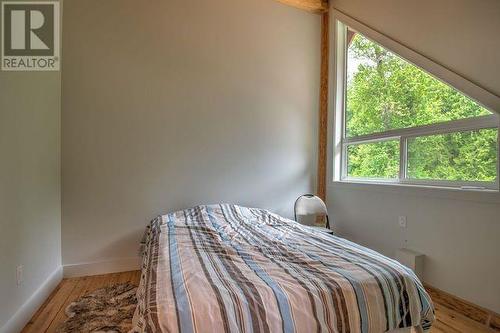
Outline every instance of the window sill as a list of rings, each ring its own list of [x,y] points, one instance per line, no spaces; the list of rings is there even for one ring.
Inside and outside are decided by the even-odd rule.
[[[437,198],[457,200],[472,201],[487,203],[500,204],[500,193],[498,190],[486,189],[478,189],[464,188],[437,186],[383,182],[367,182],[359,180],[344,180],[340,181],[331,181],[328,188],[339,188],[351,190],[358,190],[389,193],[392,194],[413,195]]]

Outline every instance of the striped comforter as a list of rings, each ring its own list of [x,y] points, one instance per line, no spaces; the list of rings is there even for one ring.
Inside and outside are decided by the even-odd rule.
[[[213,205],[197,207],[160,216],[152,222],[147,231],[141,282],[138,291],[138,305],[134,318],[134,332],[384,332],[399,328],[410,327],[429,328],[434,316],[430,298],[415,275],[408,269],[388,258],[354,243],[299,224],[264,210],[230,205]]]

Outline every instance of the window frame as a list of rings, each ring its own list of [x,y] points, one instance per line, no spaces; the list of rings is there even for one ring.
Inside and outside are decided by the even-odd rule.
[[[334,64],[331,77],[333,81],[331,93],[334,99],[333,108],[334,114],[332,127],[333,131],[333,158],[329,159],[333,162],[332,172],[334,181],[351,183],[404,185],[481,190],[499,190],[500,166],[500,116],[495,113],[488,115],[436,123],[407,128],[397,129],[353,137],[347,137],[346,128],[345,113],[347,98],[346,94],[347,80],[347,31],[348,27],[358,32],[368,39],[380,45],[444,83],[449,85],[488,109],[500,109],[500,98],[494,95],[446,68],[415,52],[401,44],[373,30],[337,11],[332,11],[332,27],[333,45],[332,59]],[[497,144],[497,176],[495,181],[461,181],[416,179],[408,178],[407,172],[408,168],[407,148],[409,139],[420,137],[478,130],[484,129],[497,129],[498,133]],[[366,178],[348,177],[347,150],[350,145],[357,144],[382,142],[390,139],[399,140],[399,173],[397,178],[388,179],[380,178]],[[477,102],[479,98],[486,101],[486,103]]]

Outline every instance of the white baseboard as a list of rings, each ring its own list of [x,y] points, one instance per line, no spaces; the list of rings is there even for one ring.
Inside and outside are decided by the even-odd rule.
[[[139,270],[141,266],[141,257],[129,257],[127,258],[117,258],[94,262],[89,262],[73,264],[68,264],[63,266],[64,274],[64,278],[87,276],[104,274],[122,272],[135,270]]]
[[[33,294],[17,311],[0,329],[0,333],[19,333],[29,321],[35,313],[58,285],[61,281],[63,276],[63,270],[61,266],[49,276]]]

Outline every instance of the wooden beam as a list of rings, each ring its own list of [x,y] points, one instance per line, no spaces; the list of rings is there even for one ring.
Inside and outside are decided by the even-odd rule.
[[[315,13],[322,13],[328,10],[328,0],[277,0],[280,2],[289,5]]]
[[[318,144],[318,162],[317,185],[317,191],[318,195],[321,199],[326,200],[327,158],[328,107],[328,91],[329,69],[329,12],[322,13],[321,36],[321,52],[320,85],[320,100],[319,115]]]

